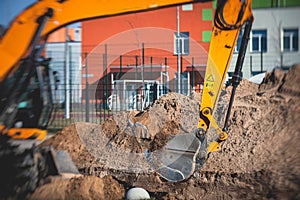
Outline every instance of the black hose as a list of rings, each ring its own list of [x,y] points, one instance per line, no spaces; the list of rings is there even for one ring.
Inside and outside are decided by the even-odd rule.
[[[234,30],[240,28],[242,25],[242,23],[241,23],[244,13],[247,3],[246,2],[248,1],[242,1],[242,5],[239,12],[236,22],[233,24],[229,24],[224,17],[224,8],[227,2],[227,0],[219,0],[218,3],[215,14],[214,22],[216,27],[221,30]]]

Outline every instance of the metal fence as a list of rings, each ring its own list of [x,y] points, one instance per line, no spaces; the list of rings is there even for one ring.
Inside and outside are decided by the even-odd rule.
[[[189,55],[176,56],[173,51],[174,42],[172,38],[170,41],[165,41],[161,43],[116,43],[116,41],[106,44],[100,44],[91,50],[89,46],[82,46],[80,42],[54,43],[47,44],[46,49],[46,57],[51,57],[52,59],[50,66],[51,74],[54,109],[49,126],[50,129],[60,129],[71,123],[81,121],[99,123],[109,117],[115,112],[126,110],[141,110],[145,109],[155,101],[160,96],[172,91],[188,95],[193,91],[201,91],[204,80],[207,58],[208,54],[199,43],[190,41],[189,48]],[[278,58],[261,52],[256,54],[249,54],[245,57],[244,68],[243,72],[245,77],[254,75],[272,68],[278,65]],[[284,56],[280,62],[292,60],[292,57]],[[235,63],[238,54],[234,54],[232,63]],[[234,71],[235,64],[231,64],[231,71]],[[84,49],[88,49],[89,53],[84,53]]]
[[[177,73],[178,63],[177,55],[163,51],[155,52],[148,48],[138,49],[129,53],[118,55],[120,49],[120,45],[99,45],[94,50],[89,53],[82,52],[80,43],[60,43],[58,44],[48,44],[46,52],[46,56],[52,58],[50,65],[52,85],[51,89],[53,96],[54,108],[49,125],[49,129],[61,129],[71,123],[80,121],[98,123],[106,119],[116,112],[127,110],[144,110],[154,102],[159,97],[169,92],[176,92],[188,95],[195,90],[201,90],[201,86],[205,71],[205,65],[207,58],[207,53],[197,54],[191,51],[191,55],[182,56],[180,61],[181,65],[181,72]]]
[[[95,85],[91,84],[87,86],[83,84],[81,89],[78,89],[78,85],[71,85],[69,91],[71,99],[67,105],[65,100],[59,96],[65,94],[66,92],[60,84],[53,94],[54,107],[48,129],[52,129],[59,130],[72,123],[77,122],[87,122],[98,123],[102,122],[117,112],[135,110],[144,110],[151,106],[154,101],[163,95],[174,91],[164,85],[160,85],[158,81],[144,81],[144,83],[140,80],[132,81],[121,80],[113,82],[115,84],[99,84]],[[200,92],[200,87],[195,91]],[[190,91],[195,90],[195,87]],[[86,88],[90,88],[87,91]]]

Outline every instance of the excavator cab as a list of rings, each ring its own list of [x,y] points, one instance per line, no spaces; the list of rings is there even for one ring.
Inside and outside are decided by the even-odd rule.
[[[46,128],[51,114],[52,106],[52,98],[50,84],[50,79],[48,69],[48,65],[46,66],[40,66],[36,68],[36,76],[32,77],[29,83],[29,85],[24,95],[24,99],[18,104],[18,110],[16,115],[16,119],[14,125],[16,127],[32,128],[37,127],[42,129]]]
[[[7,87],[3,87],[2,94],[6,94],[3,97],[1,94],[1,101],[6,103],[2,104],[1,108],[2,114],[1,118],[8,115],[10,120],[6,117],[6,120],[1,121],[1,132],[15,139],[36,139],[40,140],[45,138],[46,134],[46,128],[52,112],[52,100],[49,71],[49,65],[50,59],[43,59],[39,59],[39,62],[34,62],[34,65],[29,66],[29,70],[25,72],[22,70],[26,70],[28,63],[33,63],[26,60],[20,65],[23,65],[7,79],[6,78]],[[9,84],[12,82],[16,82],[17,80],[18,84]],[[13,97],[17,97],[12,100]]]

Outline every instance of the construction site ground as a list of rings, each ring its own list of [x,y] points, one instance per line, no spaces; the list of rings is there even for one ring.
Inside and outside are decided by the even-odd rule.
[[[50,178],[33,193],[28,195],[28,199],[124,199],[127,190],[133,187],[142,187],[148,191],[152,199],[300,199],[300,139],[300,65],[290,69],[288,73],[278,70],[267,74],[262,84],[258,85],[243,79],[238,87],[229,124],[228,138],[222,145],[220,151],[211,154],[201,169],[185,181],[173,183],[164,180],[155,172],[155,168],[144,160],[150,152],[155,152],[165,145],[170,135],[191,131],[196,128],[199,116],[199,103],[202,96],[196,93],[189,97],[175,93],[170,93],[160,98],[148,109],[143,112],[132,111],[117,113],[101,124],[94,124],[78,122],[67,127],[42,143],[41,145],[52,145],[55,149],[67,151],[82,175],[81,177],[66,179],[54,177]],[[220,103],[225,105],[229,97],[232,88],[228,87]],[[221,114],[225,109],[221,108],[217,110],[219,117],[225,117]]]

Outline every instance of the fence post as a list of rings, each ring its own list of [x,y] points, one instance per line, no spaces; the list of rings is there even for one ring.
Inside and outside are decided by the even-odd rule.
[[[194,57],[192,57],[192,86],[191,93],[195,85],[194,74]]]
[[[144,84],[144,64],[145,66],[144,56],[145,52],[144,54],[145,50],[144,43],[142,43],[142,55],[141,62],[142,72],[142,76],[143,86]]]
[[[168,93],[167,92],[167,87],[166,89],[167,83],[167,64],[168,65],[167,61],[167,57],[164,58],[165,72],[165,77],[166,81],[165,82],[166,84],[163,85],[165,85],[164,90],[164,94]]]
[[[105,88],[104,103],[103,101],[104,107],[104,119],[106,118],[105,113],[105,111],[107,107],[108,90],[108,66],[107,59],[108,55],[107,44],[105,44],[105,56],[104,60],[105,64]]]
[[[119,79],[120,80],[122,76],[122,55],[120,55],[120,66]]]
[[[145,86],[144,77],[144,43],[142,43],[142,55],[141,62],[142,72],[141,76],[142,80],[142,89],[143,87],[142,96],[142,104],[141,109],[143,112],[144,108],[144,104],[143,106],[144,102],[144,99],[146,90]]]
[[[69,46],[69,67],[70,65],[69,70],[69,76],[70,74],[69,83],[70,87],[69,88],[69,97],[70,95],[69,99],[70,98],[69,102],[70,106],[70,110],[72,113],[72,106],[73,108],[72,104],[73,100],[72,95],[73,86],[72,88],[73,84],[72,80],[74,77],[72,75],[73,66],[72,63],[72,46]]]
[[[152,81],[152,66],[153,68],[152,63],[152,55],[150,58],[150,78]]]
[[[136,62],[136,70],[135,79],[138,80],[138,56],[137,55],[135,56]]]
[[[88,75],[88,62],[87,53],[85,53],[85,63],[86,75],[85,73],[86,77],[86,95],[85,93],[86,99],[85,97],[86,105],[86,122],[89,122],[89,90]]]
[[[70,63],[69,58],[70,60],[69,53],[69,46],[68,41],[69,43],[68,34],[68,28],[66,28],[65,31],[66,40],[65,41],[65,56],[64,54],[65,60],[64,72],[65,86],[65,106],[65,118],[68,119],[70,118],[70,92],[69,94],[70,86]]]
[[[250,55],[250,68],[251,76],[253,76],[253,72],[252,63],[252,55]]]
[[[261,50],[261,72],[263,72],[263,50]]]

